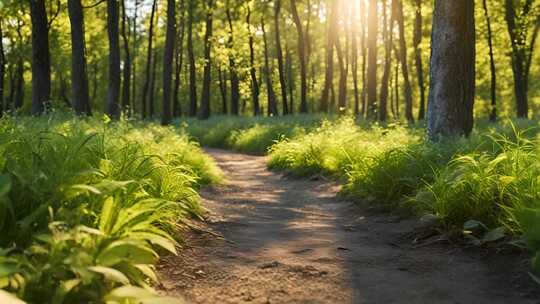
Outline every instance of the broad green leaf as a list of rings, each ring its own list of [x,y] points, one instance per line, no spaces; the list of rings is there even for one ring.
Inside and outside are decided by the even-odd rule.
[[[15,263],[7,262],[0,262],[0,278],[9,276],[13,274],[18,272],[19,270],[16,265]]]
[[[112,281],[123,284],[124,285],[128,285],[130,282],[128,278],[121,272],[115,269],[107,267],[101,266],[91,266],[93,267],[88,267],[88,269],[94,272],[102,274],[106,279]]]
[[[160,247],[176,255],[177,253],[176,247],[176,243],[171,239],[152,233],[146,232],[137,232],[130,235],[138,239],[145,240],[149,242],[153,245],[159,246]]]
[[[502,239],[506,236],[506,231],[505,227],[498,227],[486,233],[482,239],[483,242],[493,242],[498,241]]]
[[[137,265],[133,265],[147,277],[151,279],[152,281],[157,282],[158,282],[158,277],[157,279],[156,273],[153,267],[148,265],[141,264]]]
[[[103,204],[102,209],[100,214],[99,229],[105,233],[109,233],[110,229],[111,226],[112,228],[112,221],[114,206],[114,198],[112,197],[108,197],[104,200]]]
[[[476,220],[470,220],[466,222],[465,222],[463,226],[463,229],[469,231],[481,229],[484,230],[488,228],[481,222]]]
[[[151,264],[155,262],[157,255],[154,251],[143,244],[139,242],[124,240],[119,240],[108,245],[105,249],[101,251],[97,258],[98,264],[105,266],[113,266],[123,261],[135,264]]]
[[[69,280],[61,282],[59,287],[57,288],[54,296],[52,300],[52,304],[60,304],[64,303],[64,300],[67,294],[72,290],[78,285],[82,282],[78,279],[71,279],[73,280]]]

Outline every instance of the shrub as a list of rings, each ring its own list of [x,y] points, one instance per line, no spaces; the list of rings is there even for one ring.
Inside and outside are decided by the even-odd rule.
[[[81,303],[94,302],[127,303],[135,299],[150,299],[158,297],[151,292],[151,282],[156,280],[154,265],[161,251],[175,252],[177,243],[174,237],[175,226],[186,216],[197,216],[200,211],[196,189],[202,184],[220,181],[220,174],[213,162],[184,134],[175,129],[137,122],[110,122],[93,119],[73,119],[61,114],[41,118],[5,118],[0,121],[0,218],[0,287],[31,303]]]

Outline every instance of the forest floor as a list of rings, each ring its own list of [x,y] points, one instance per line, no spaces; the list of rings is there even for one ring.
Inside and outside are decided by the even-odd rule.
[[[470,249],[442,242],[413,243],[414,230],[419,220],[405,219],[364,209],[337,195],[340,188],[336,183],[323,179],[296,179],[266,169],[266,158],[245,155],[221,150],[206,150],[215,158],[227,177],[226,185],[202,189],[203,206],[209,210],[206,223],[193,223],[196,228],[186,232],[186,242],[179,255],[164,258],[158,267],[162,281],[160,288],[167,294],[184,298],[191,303],[538,303],[538,294],[526,273],[528,257],[514,253],[495,253],[491,250]]]

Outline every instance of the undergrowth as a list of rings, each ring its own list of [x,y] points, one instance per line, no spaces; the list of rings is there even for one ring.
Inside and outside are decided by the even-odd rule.
[[[189,120],[176,123],[181,126],[195,139],[202,145],[207,147],[216,148],[229,149],[240,152],[257,155],[263,155],[267,154],[269,148],[277,142],[285,138],[291,138],[299,136],[318,126],[322,120],[322,116],[312,115],[299,115],[295,116],[269,117],[242,117],[216,116],[204,121],[193,119],[187,119]]]
[[[188,136],[177,129],[142,123],[101,121],[95,118],[75,119],[60,113],[40,118],[2,118],[0,122],[0,287],[3,291],[0,298],[16,297],[28,303],[155,303],[172,299],[158,298],[151,287],[157,279],[154,266],[160,254],[167,252],[175,253],[179,240],[174,237],[175,228],[183,218],[200,214],[197,191],[200,185],[219,181],[220,173],[213,163]]]
[[[335,122],[325,122],[318,128],[300,136],[284,139],[270,148],[269,168],[285,170],[298,175],[311,175],[324,174],[345,180],[343,193],[377,208],[389,211],[402,211],[435,217],[441,230],[450,233],[458,231],[467,239],[479,245],[513,236],[513,244],[526,247],[534,253],[533,267],[536,272],[540,272],[540,187],[539,182],[540,170],[538,128],[533,122],[518,121],[492,125],[482,122],[469,138],[452,138],[435,143],[424,140],[424,129],[399,125],[362,127],[349,117]]]

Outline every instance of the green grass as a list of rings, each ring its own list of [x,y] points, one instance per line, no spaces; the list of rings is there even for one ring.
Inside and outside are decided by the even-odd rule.
[[[506,236],[512,236],[513,243],[527,248],[533,253],[533,268],[536,273],[540,272],[540,172],[538,123],[529,121],[507,122],[495,125],[481,122],[470,137],[449,139],[436,143],[426,142],[422,127],[414,128],[397,125],[383,127],[375,126],[360,126],[351,119],[346,118],[335,122],[325,122],[322,126],[303,135],[283,140],[270,148],[269,168],[285,170],[298,175],[311,175],[324,174],[343,180],[344,184],[343,193],[354,199],[383,210],[411,212],[420,216],[429,215],[438,219],[438,227],[451,235],[459,234],[466,239],[480,246],[486,242],[499,241]]]
[[[228,149],[240,152],[257,155],[263,155],[267,154],[269,148],[281,139],[286,138],[296,137],[319,125],[323,117],[314,115],[298,115],[296,116],[270,117],[241,117],[219,116],[203,121],[192,119],[185,121],[177,121],[176,124],[183,127],[188,133],[202,145],[206,147]]]
[[[175,236],[176,227],[185,217],[197,216],[200,212],[197,190],[201,185],[220,181],[220,173],[216,166],[188,136],[178,129],[137,122],[108,122],[93,118],[75,119],[63,114],[54,114],[43,118],[4,118],[0,120],[0,238],[0,288],[29,303],[129,303],[136,298],[155,297],[150,286],[157,280],[154,265],[161,253],[168,252],[175,253],[178,240]]]

